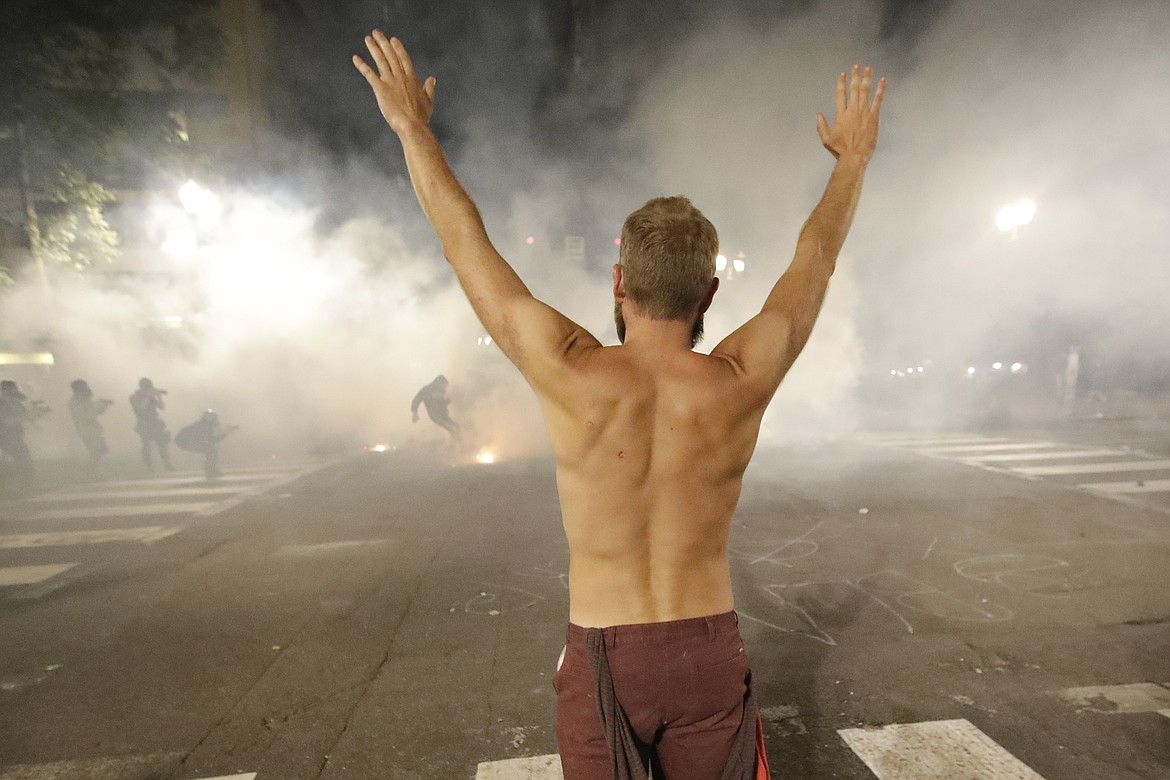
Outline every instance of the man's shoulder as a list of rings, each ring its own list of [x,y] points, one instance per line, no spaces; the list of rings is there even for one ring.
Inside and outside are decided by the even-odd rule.
[[[654,386],[683,384],[689,387],[707,385],[713,388],[725,386],[736,381],[739,375],[733,362],[722,356],[695,352],[680,355],[677,359],[648,361],[621,345],[607,345],[579,351],[569,363],[574,379],[597,388],[614,387],[625,392],[638,385]]]

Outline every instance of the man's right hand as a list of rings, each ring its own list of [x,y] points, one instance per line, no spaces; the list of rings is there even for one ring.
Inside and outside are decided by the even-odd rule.
[[[869,98],[873,75],[872,68],[853,65],[848,93],[846,87],[846,73],[841,73],[838,79],[836,91],[836,107],[833,125],[829,125],[823,113],[817,114],[817,128],[824,147],[838,159],[844,156],[856,159],[863,164],[868,163],[875,149],[880,125],[880,110],[886,86],[886,79],[881,77],[871,106]]]

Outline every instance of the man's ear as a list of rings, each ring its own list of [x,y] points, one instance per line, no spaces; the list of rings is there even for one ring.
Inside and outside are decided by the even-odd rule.
[[[719,277],[713,277],[711,284],[708,291],[699,308],[698,314],[703,315],[709,308],[713,300],[713,298],[719,286]]]
[[[622,266],[619,264],[613,264],[612,272],[613,276],[613,294],[616,301],[621,302],[624,300],[627,294],[625,281]]]

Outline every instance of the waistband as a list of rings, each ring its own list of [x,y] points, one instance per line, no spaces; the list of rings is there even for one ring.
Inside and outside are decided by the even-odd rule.
[[[636,624],[626,624],[596,629],[592,629],[569,623],[567,631],[567,644],[583,644],[587,631],[600,631],[608,648],[623,644],[671,642],[685,641],[689,639],[703,639],[712,640],[719,636],[738,631],[738,616],[734,610],[721,614],[670,621]]]

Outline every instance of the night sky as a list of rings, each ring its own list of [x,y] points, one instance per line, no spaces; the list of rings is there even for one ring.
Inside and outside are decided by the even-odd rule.
[[[636,5],[609,0],[497,0],[491,3],[437,3],[430,0],[360,0],[344,3],[323,3],[304,0],[273,0],[268,4],[276,25],[276,64],[272,91],[273,111],[279,131],[312,142],[339,155],[368,152],[386,139],[385,129],[376,114],[365,110],[370,102],[366,86],[350,67],[348,56],[354,52],[365,54],[361,37],[375,25],[405,41],[419,69],[438,76],[439,86],[434,129],[446,145],[461,143],[472,124],[507,125],[518,118],[535,138],[551,150],[579,148],[582,125],[599,130],[624,120],[622,108],[637,85],[637,69],[624,69],[634,59],[652,59],[671,50],[709,20],[735,18],[754,25],[783,25],[786,17],[806,11],[817,3],[798,0],[664,0]],[[881,0],[880,36],[911,53],[915,41],[949,0]]]

